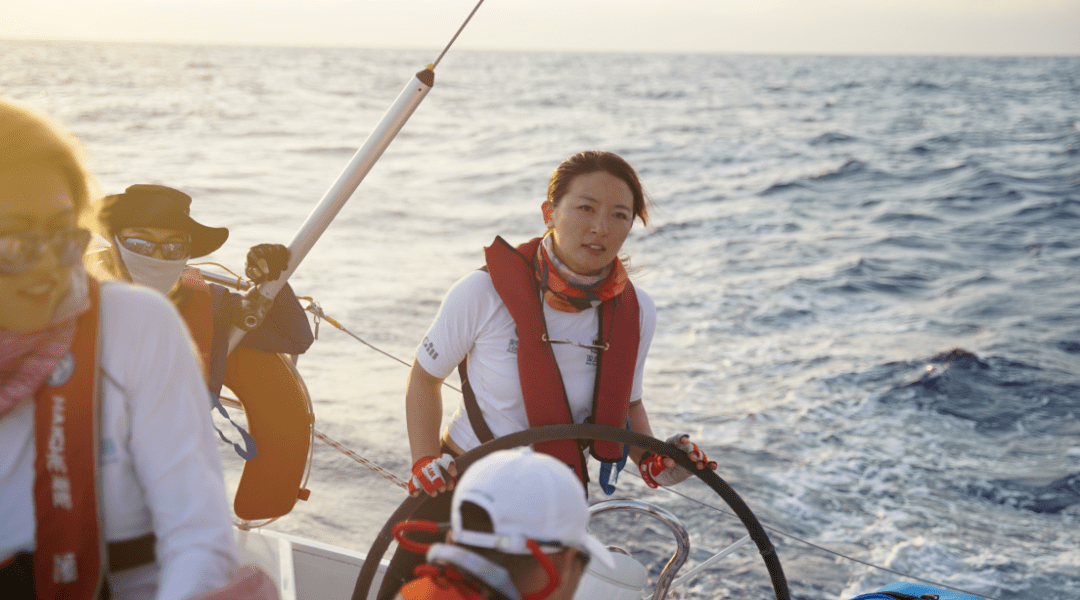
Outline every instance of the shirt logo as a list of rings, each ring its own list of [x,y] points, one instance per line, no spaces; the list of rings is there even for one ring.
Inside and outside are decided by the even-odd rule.
[[[69,510],[73,509],[73,501],[71,483],[68,477],[68,467],[66,463],[66,442],[64,425],[66,420],[66,400],[64,396],[53,395],[52,419],[46,459],[46,468],[51,477],[53,506]]]
[[[590,348],[589,354],[586,358],[586,364],[590,366],[594,366],[598,365],[599,359],[599,348]],[[595,338],[592,342],[593,346],[597,346],[601,345],[601,341],[599,338]]]
[[[425,337],[422,344],[423,348],[432,360],[438,360],[439,353],[435,349],[434,344],[426,337]]]
[[[68,553],[54,554],[53,582],[59,584],[64,584],[77,581],[78,577],[76,557],[75,553],[69,552]]]
[[[60,360],[52,372],[47,378],[46,382],[49,386],[56,387],[62,385],[68,381],[74,373],[75,367],[75,359],[73,353],[69,352],[63,357]]]

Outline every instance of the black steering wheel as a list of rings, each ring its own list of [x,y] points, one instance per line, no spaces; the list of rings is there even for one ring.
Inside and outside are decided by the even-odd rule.
[[[770,577],[776,600],[790,600],[789,589],[777,554],[766,532],[756,517],[737,493],[711,469],[698,470],[685,453],[672,445],[626,429],[586,424],[544,426],[526,430],[494,439],[454,459],[459,473],[463,473],[473,462],[494,451],[541,442],[565,439],[587,439],[608,441],[626,444],[670,457],[699,478],[722,498],[740,519],[762,556]],[[380,561],[393,538],[392,531],[396,524],[407,519],[432,497],[422,494],[418,497],[407,497],[388,520],[371,546],[365,559],[354,589],[352,600],[366,600]]]

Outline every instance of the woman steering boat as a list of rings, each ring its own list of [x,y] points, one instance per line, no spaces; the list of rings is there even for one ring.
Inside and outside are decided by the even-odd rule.
[[[48,119],[12,102],[0,100],[0,586],[6,598],[130,599],[188,598],[224,585],[236,568],[236,549],[217,448],[206,404],[206,390],[185,328],[172,306],[158,294],[118,282],[99,283],[88,277],[80,261],[91,234],[78,226],[86,217],[91,177],[80,161],[77,143]]]
[[[514,248],[500,237],[485,251],[486,267],[462,278],[451,288],[417,352],[409,379],[406,401],[408,429],[414,463],[411,491],[415,496],[422,489],[433,495],[452,488],[456,470],[451,459],[495,437],[542,425],[591,421],[653,435],[642,397],[643,366],[655,327],[655,307],[650,297],[632,284],[618,255],[636,217],[647,223],[646,198],[635,171],[625,160],[610,152],[586,151],[564,160],[549,179],[548,198],[542,205],[546,234]],[[643,477],[653,485],[670,485],[690,476],[669,459],[650,462],[639,449],[630,449],[630,457],[642,467]],[[465,400],[441,436],[441,383],[457,367],[463,381]],[[569,464],[585,483],[585,457],[575,442],[564,442],[537,447]],[[607,463],[622,459],[622,446],[603,443],[591,446],[590,454]],[[672,442],[682,444],[703,469],[708,459],[684,435]]]
[[[544,425],[590,422],[622,428],[653,436],[643,401],[643,367],[655,327],[655,306],[647,294],[633,286],[618,255],[636,217],[647,223],[646,197],[636,172],[623,158],[606,151],[585,151],[564,160],[552,174],[542,212],[547,231],[544,236],[514,247],[499,237],[485,251],[486,267],[463,277],[449,291],[434,322],[419,347],[409,378],[406,400],[408,430],[413,462],[410,493],[435,495],[453,489],[457,469],[453,458],[496,437]],[[691,475],[669,458],[630,448],[629,453],[649,486],[676,484]],[[575,440],[538,443],[535,448],[570,465],[584,485],[588,480],[585,453]],[[442,409],[441,385],[456,367],[461,375],[464,399],[445,431],[440,434]],[[608,442],[591,443],[587,452],[604,463],[617,463],[625,458],[623,445]],[[699,469],[716,466],[682,433],[668,440],[684,449]],[[442,502],[429,503],[431,514],[413,516],[441,521],[448,515],[449,493]],[[393,564],[386,580],[407,574]],[[608,485],[602,468],[600,485]]]

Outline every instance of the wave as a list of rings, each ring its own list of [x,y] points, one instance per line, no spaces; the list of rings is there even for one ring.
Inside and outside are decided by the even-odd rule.
[[[836,144],[855,141],[857,138],[838,132],[834,132],[830,131],[817,136],[810,141],[810,144],[815,146],[819,145]]]
[[[1070,199],[1048,202],[1043,204],[1023,208],[1013,214],[1014,218],[1030,222],[1050,222],[1071,221],[1080,219],[1080,200]]]
[[[996,503],[1038,513],[1057,513],[1073,505],[1080,504],[1080,471],[1060,478],[1046,485],[1036,486],[1028,484],[1023,480],[1013,479],[983,481],[968,485],[968,493]]]
[[[1072,340],[1064,340],[1058,343],[1059,348],[1067,353],[1074,354],[1080,354],[1080,341]]]
[[[784,183],[778,183],[772,185],[758,194],[762,196],[767,196],[795,189],[804,189],[807,187],[796,182],[786,182]]]
[[[345,146],[330,146],[328,147],[315,147],[299,148],[291,150],[292,153],[311,155],[318,155],[351,156],[356,152],[356,148]]]
[[[764,196],[793,189],[806,187],[804,182],[812,184],[823,182],[832,182],[860,176],[869,173],[866,163],[856,159],[850,159],[836,169],[805,177],[795,181],[781,182],[775,183],[758,194]]]
[[[913,91],[941,91],[945,89],[944,87],[934,83],[920,80],[907,86],[907,89]]]
[[[840,270],[827,280],[817,280],[826,284],[822,291],[828,293],[858,294],[863,293],[881,293],[899,296],[906,296],[920,293],[928,288],[933,278],[901,269],[896,261],[873,258],[860,258],[857,263]],[[894,237],[892,243],[907,247]],[[890,243],[888,239],[878,244]]]
[[[872,222],[878,224],[894,224],[901,225],[916,224],[941,223],[943,220],[936,217],[914,213],[910,213],[888,212],[873,219]]]
[[[955,348],[935,355],[927,361],[925,373],[917,380],[905,383],[882,395],[881,400],[884,404],[894,403],[915,404],[919,407],[974,422],[977,431],[1000,431],[1021,429],[1030,433],[1053,433],[1072,426],[1071,422],[1080,411],[1080,382],[1075,376],[1000,357],[981,358],[967,350]]]
[[[829,171],[810,177],[809,181],[826,181],[844,178],[863,173],[867,171],[867,166],[864,162],[854,159],[850,159],[839,168],[833,171]]]

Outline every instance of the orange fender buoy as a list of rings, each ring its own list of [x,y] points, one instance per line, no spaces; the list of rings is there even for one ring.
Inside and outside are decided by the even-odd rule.
[[[277,518],[290,512],[298,499],[307,499],[308,490],[303,489],[304,477],[309,461],[312,442],[314,417],[308,392],[296,368],[286,355],[264,352],[239,346],[228,356],[224,385],[234,392],[246,414],[249,432],[256,442],[257,457],[245,462],[234,502],[234,513],[241,519],[252,521]]]

